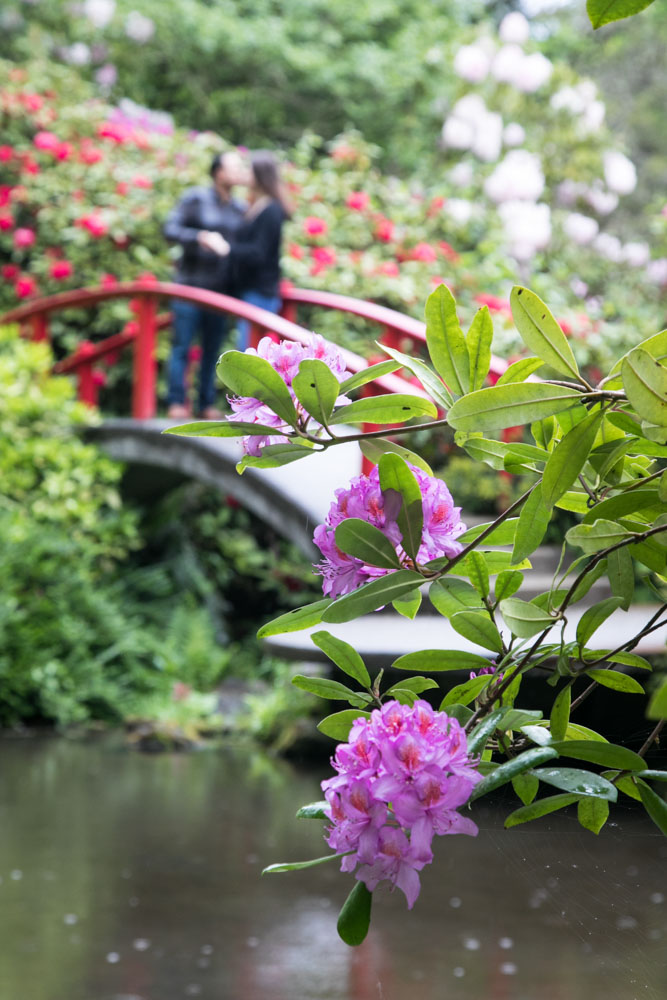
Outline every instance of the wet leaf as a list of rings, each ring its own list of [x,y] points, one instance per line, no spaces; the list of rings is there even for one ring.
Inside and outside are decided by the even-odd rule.
[[[367,936],[370,923],[372,900],[372,894],[363,882],[357,881],[347,898],[339,914],[337,925],[338,936],[349,946],[359,946]]]
[[[401,597],[397,598],[392,601],[392,605],[399,614],[411,620],[414,619],[421,605],[422,597],[421,591],[418,588]]]
[[[295,687],[322,698],[337,701],[347,701],[355,707],[362,707],[370,702],[370,696],[365,696],[362,692],[357,692],[334,680],[297,674],[292,677],[291,682]]]
[[[631,771],[644,770],[645,762],[639,755],[624,747],[614,744],[592,740],[565,740],[552,744],[562,757],[582,760],[609,768]]]
[[[558,756],[557,751],[551,747],[538,747],[527,750],[503,764],[502,764],[480,782],[475,788],[471,796],[471,801],[475,800],[509,782],[518,775],[534,767]]]
[[[506,829],[537,819],[568,806],[578,800],[578,796],[573,794],[560,794],[538,800],[511,813],[506,819],[504,825]]]
[[[468,737],[467,746],[469,755],[475,755],[481,753],[485,746],[488,740],[494,733],[504,715],[506,710],[502,708],[498,708],[493,711],[480,722],[471,732]]]
[[[463,683],[452,688],[446,695],[440,704],[439,710],[447,712],[449,706],[454,704],[467,705],[476,698],[488,685],[493,678],[491,674],[472,678]]]
[[[597,835],[605,824],[609,816],[609,804],[605,799],[592,797],[587,796],[579,800],[577,807],[578,820],[581,826]]]
[[[599,669],[595,668],[586,671],[586,675],[600,684],[613,690],[628,693],[636,693],[641,694],[645,693],[642,685],[631,676],[612,670]]]
[[[321,819],[326,819],[325,809],[327,805],[325,800],[307,804],[299,808],[296,814],[296,818]]]
[[[600,798],[610,801],[615,802],[618,796],[616,787],[609,781],[596,773],[575,768],[559,767],[533,769],[531,773],[544,783],[549,784],[563,791]]]
[[[587,0],[587,10],[592,26],[596,29],[606,24],[632,16],[651,5],[654,0]]]
[[[512,785],[516,794],[525,805],[529,805],[534,800],[539,788],[539,779],[529,772],[525,772],[512,778]]]
[[[667,803],[648,786],[643,781],[639,781],[637,786],[641,800],[649,816],[665,836],[667,836]]]
[[[554,741],[564,740],[569,721],[571,702],[571,685],[567,684],[559,693],[554,702],[550,716],[550,731]]]
[[[577,644],[581,647],[585,647],[591,637],[597,630],[620,606],[622,602],[620,597],[610,597],[587,608],[577,624],[576,633]]]

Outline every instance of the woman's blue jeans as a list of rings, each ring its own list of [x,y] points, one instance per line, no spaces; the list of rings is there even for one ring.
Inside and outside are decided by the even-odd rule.
[[[173,333],[172,348],[168,368],[168,390],[167,401],[168,405],[185,403],[186,399],[185,377],[187,368],[189,349],[196,336],[200,332],[202,351],[199,376],[198,403],[197,411],[200,412],[215,404],[216,397],[215,374],[216,365],[227,329],[227,319],[225,315],[201,308],[193,303],[173,300],[171,304],[173,321]]]
[[[251,290],[243,293],[239,298],[248,303],[257,306],[275,314],[279,313],[282,303],[279,296],[267,296]],[[250,324],[247,320],[240,319],[237,326],[238,334],[237,349],[240,351],[245,351],[249,344]]]

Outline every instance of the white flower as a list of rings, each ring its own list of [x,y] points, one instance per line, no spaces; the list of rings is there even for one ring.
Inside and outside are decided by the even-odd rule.
[[[648,280],[660,285],[667,284],[667,258],[660,258],[649,261],[646,268],[646,273]]]
[[[506,146],[521,146],[525,140],[526,136],[524,128],[518,123],[512,122],[507,125],[503,132],[503,141]]]
[[[448,177],[451,183],[458,187],[467,187],[472,183],[474,176],[473,166],[468,162],[462,161],[455,165],[449,173]]]
[[[557,190],[557,197],[560,204],[568,206],[574,205],[578,198],[584,196],[587,191],[586,187],[583,183],[574,181],[570,179],[566,179],[559,184]]]
[[[95,80],[103,89],[107,90],[115,85],[117,78],[117,70],[114,64],[107,63],[97,69],[95,73]]]
[[[627,195],[635,189],[637,181],[637,175],[636,168],[633,162],[620,152],[609,150],[603,154],[603,164],[605,180],[610,190],[620,195]]]
[[[471,149],[473,153],[485,162],[495,162],[500,155],[502,147],[503,125],[502,117],[498,113],[488,112],[484,119],[478,122],[473,143]]]
[[[456,103],[449,118],[445,121],[442,132],[442,139],[445,146],[454,149],[471,149],[480,159],[491,162],[497,159],[501,151],[503,122],[501,116],[488,110],[482,98],[475,94],[468,94]]]
[[[585,106],[585,102],[581,94],[577,88],[568,86],[562,88],[553,94],[550,100],[550,105],[554,111],[564,110],[568,111],[572,114],[577,115],[581,114],[584,110]]]
[[[589,133],[599,131],[603,123],[606,112],[605,104],[599,100],[595,100],[588,104],[585,109],[581,122],[584,133]]]
[[[595,212],[601,215],[607,215],[614,211],[618,205],[619,200],[618,195],[604,189],[599,182],[594,184],[589,188],[584,190],[583,195],[585,199]]]
[[[482,97],[476,94],[471,93],[458,100],[452,110],[452,114],[457,117],[475,124],[483,120],[489,112]]]
[[[84,0],[82,11],[83,15],[97,28],[101,29],[107,26],[114,16],[116,4],[115,0]]]
[[[509,45],[503,45],[497,53],[491,65],[491,73],[495,79],[501,82],[513,83],[518,63],[524,59],[525,55],[519,45],[513,44]]]
[[[471,83],[478,83],[484,80],[488,74],[491,62],[490,58],[481,46],[475,45],[463,46],[458,50],[454,59],[454,70],[459,77]]]
[[[125,23],[125,34],[131,39],[139,44],[143,44],[149,41],[153,36],[155,32],[155,23],[149,18],[137,11],[131,11],[127,16]]]
[[[633,267],[642,267],[648,264],[650,257],[650,250],[648,244],[641,242],[628,242],[623,246],[621,259]]]
[[[74,66],[83,66],[89,64],[91,57],[90,47],[86,44],[82,42],[76,42],[63,51],[64,60]]]
[[[514,79],[515,86],[523,92],[533,93],[546,83],[550,79],[553,69],[552,62],[541,53],[535,52],[523,58],[516,68]]]
[[[499,36],[503,42],[522,44],[526,42],[530,35],[530,28],[529,23],[525,16],[519,12],[515,11],[506,15],[503,19],[499,27]]]
[[[442,129],[442,140],[445,146],[449,148],[462,150],[469,149],[474,140],[474,128],[471,123],[455,116],[451,116],[445,122]]]
[[[594,248],[600,255],[613,262],[619,262],[622,260],[623,250],[621,242],[618,238],[610,234],[603,232],[598,235],[594,240],[592,244]]]
[[[599,226],[596,220],[588,216],[578,213],[570,213],[563,222],[563,228],[568,238],[578,245],[585,245],[591,242],[599,232]]]
[[[532,258],[537,250],[546,248],[551,238],[551,219],[549,206],[543,203],[536,204],[525,201],[507,201],[500,205],[498,209],[502,224],[509,253],[519,262],[526,262]]]
[[[464,226],[470,221],[473,213],[473,203],[466,199],[452,198],[447,200],[443,208],[443,213],[447,215],[450,219],[459,225]]]
[[[574,294],[578,297],[583,299],[587,295],[589,286],[581,278],[574,276],[570,282],[570,286]]]
[[[484,186],[485,193],[496,203],[521,200],[536,201],[542,193],[545,182],[539,157],[523,149],[509,151],[486,180]]]

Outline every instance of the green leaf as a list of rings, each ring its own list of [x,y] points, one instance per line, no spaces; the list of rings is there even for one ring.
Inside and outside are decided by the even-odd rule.
[[[284,381],[269,363],[258,356],[235,351],[226,351],[220,358],[217,365],[217,373],[222,382],[237,396],[258,398],[291,426],[295,426],[297,421],[296,411],[289,391]]]
[[[408,593],[423,582],[423,577],[418,573],[407,570],[399,570],[360,586],[362,587],[332,602],[323,612],[321,620],[328,623],[340,623],[352,620],[377,609]]]
[[[489,572],[485,560],[479,552],[471,551],[465,560],[468,564],[467,568],[471,582],[480,595],[484,598],[488,597],[490,592],[489,583]]]
[[[440,704],[439,711],[447,711],[449,705],[457,704],[462,705],[467,705],[476,698],[489,684],[493,679],[493,675],[485,675],[472,678],[463,683],[452,688],[446,695]]]
[[[559,693],[553,704],[550,716],[550,730],[553,740],[557,741],[564,740],[569,721],[571,702],[571,685],[567,684]]]
[[[553,747],[557,750],[561,756],[585,761],[598,764],[605,767],[623,770],[634,771],[641,770],[645,767],[645,763],[639,755],[619,745],[593,740],[566,740],[553,743]]]
[[[556,624],[557,619],[547,614],[536,605],[517,598],[511,597],[500,602],[499,609],[507,626],[513,634],[521,638],[528,638],[543,630]]]
[[[509,518],[500,522],[484,540],[484,545],[508,545],[513,544],[518,524],[518,518]],[[457,540],[465,545],[477,539],[493,522],[486,522],[481,524],[475,525],[459,536]]]
[[[448,618],[460,611],[470,608],[481,608],[482,604],[478,593],[475,588],[466,582],[452,577],[445,577],[433,582],[429,589],[429,600],[439,613]]]
[[[326,598],[292,610],[263,625],[257,632],[257,637],[261,639],[276,635],[298,631],[321,623],[324,610],[332,603],[330,599]]]
[[[581,826],[597,835],[607,821],[609,814],[609,803],[604,799],[586,796],[580,799],[577,805],[577,810],[578,820]]]
[[[637,801],[641,801],[637,783],[634,778],[628,775],[620,777],[621,772],[617,770],[609,770],[602,772],[602,776],[612,781],[618,789],[631,798]]]
[[[511,813],[506,819],[504,825],[506,829],[541,817],[563,808],[577,801],[578,795],[564,793],[538,800]]]
[[[620,691],[626,693],[634,693],[645,694],[644,689],[641,684],[629,675],[617,672],[617,671],[594,668],[586,671],[586,675],[600,684],[613,690]]]
[[[344,672],[355,679],[365,688],[370,688],[371,680],[368,671],[360,654],[348,643],[332,635],[327,631],[323,630],[312,634],[311,639],[316,646],[320,649]]]
[[[372,894],[363,882],[357,881],[347,898],[339,914],[337,925],[337,930],[340,938],[349,946],[359,946],[367,936],[370,923],[372,900]]]
[[[612,546],[625,539],[631,537],[631,533],[615,522],[604,519],[600,519],[591,524],[579,524],[568,530],[565,537],[569,544],[581,548],[588,555],[592,554]]]
[[[506,570],[499,573],[496,581],[494,593],[496,602],[499,602],[504,599],[510,597],[519,590],[524,580],[524,576],[521,572],[513,570]]]
[[[522,382],[528,378],[544,365],[543,359],[535,357],[528,357],[519,360],[510,365],[500,377],[495,385],[503,385],[509,383]]]
[[[327,807],[327,803],[324,799],[319,801],[307,804],[299,808],[296,814],[296,818],[319,819],[326,819],[325,807]]]
[[[542,483],[542,496],[547,507],[552,508],[560,498],[575,482],[588,458],[596,436],[602,421],[602,413],[598,411],[591,413],[569,431],[556,446],[545,466]]]
[[[621,651],[605,657],[611,662],[633,667],[638,669],[653,670],[649,661],[635,653]]]
[[[357,518],[348,518],[336,526],[335,533],[335,544],[341,551],[358,559],[368,565],[392,569],[400,569],[401,563],[392,544],[384,533],[367,521]]]
[[[430,400],[412,395],[390,393],[359,399],[336,409],[328,421],[329,425],[366,423],[387,424],[402,423],[416,416],[427,415],[437,417],[437,409]]]
[[[617,790],[611,782],[595,773],[575,768],[554,767],[533,769],[531,773],[541,781],[567,792],[600,798],[615,802],[617,798]]]
[[[534,292],[516,285],[509,296],[512,314],[519,332],[526,345],[547,364],[556,371],[579,380],[579,371],[573,354],[565,335],[547,307]]]
[[[443,409],[447,410],[453,401],[451,394],[438,377],[424,362],[380,343],[377,345],[418,378],[428,395]]]
[[[452,650],[428,649],[401,655],[392,664],[393,669],[414,671],[437,672],[457,670],[462,671],[478,670],[489,665],[489,661],[486,657],[470,652]]]
[[[503,718],[501,727],[504,731],[517,730],[534,721],[539,721],[542,717],[542,712],[538,710],[512,709],[507,710]]]
[[[416,694],[419,694],[426,690],[438,688],[437,682],[430,678],[420,677],[406,677],[388,689],[385,693],[386,697],[390,695],[397,689],[410,691]]]
[[[577,644],[581,647],[585,647],[591,637],[595,632],[607,619],[610,615],[620,607],[621,603],[621,599],[617,597],[611,597],[595,604],[587,609],[582,616],[577,624],[576,633]]]
[[[624,360],[621,368],[623,384],[629,400],[639,416],[649,423],[663,427],[667,426],[667,369],[641,348],[635,348]]]
[[[634,566],[629,546],[625,546],[610,552],[607,556],[607,574],[612,592],[619,601],[619,605],[623,610],[627,611],[631,605],[634,594],[635,585]]]
[[[465,339],[469,357],[470,371],[470,390],[481,389],[489,371],[491,356],[491,346],[493,335],[493,326],[488,306],[483,306],[475,315]]]
[[[334,854],[303,862],[281,863],[271,865],[264,869],[261,874],[269,874],[307,869],[324,863],[333,860],[340,859],[342,854]]]
[[[502,708],[498,708],[493,711],[480,722],[472,731],[468,737],[467,742],[467,749],[470,756],[479,754],[484,748],[488,739],[492,736],[496,729],[506,710]]]
[[[357,692],[334,680],[297,674],[292,677],[291,683],[302,690],[328,700],[347,701],[355,707],[362,708],[370,702],[370,695],[366,695],[361,692]]]
[[[485,463],[497,471],[504,470],[504,462],[509,446],[507,443],[501,442],[491,439],[487,439],[480,436],[472,436],[463,442],[463,446],[473,460]],[[457,432],[457,438],[462,434],[467,432]],[[471,431],[471,434],[476,435],[477,432]]]
[[[501,636],[496,626],[486,611],[461,611],[450,617],[450,624],[455,631],[474,643],[497,653],[503,652],[503,645]]]
[[[274,468],[289,464],[302,458],[313,454],[312,448],[294,443],[288,443],[264,446],[258,456],[246,454],[236,466],[237,472],[242,473],[247,467],[264,468]]]
[[[587,0],[587,10],[592,26],[596,29],[606,24],[635,15],[652,4],[654,0]]]
[[[667,803],[647,785],[643,782],[639,782],[637,787],[643,804],[649,816],[665,836],[667,836]]]
[[[461,726],[465,726],[474,713],[470,708],[460,704],[452,704],[447,706],[447,713],[450,718],[454,718],[459,722]]]
[[[532,383],[514,383],[484,388],[458,399],[448,411],[448,422],[455,430],[478,431],[498,430],[528,423],[563,411],[576,404],[580,399],[580,393],[563,386],[538,382]]]
[[[655,507],[657,513],[660,509],[660,503],[657,489],[652,488],[638,488],[609,498],[598,503],[590,510],[586,514],[583,520],[586,524],[592,523],[599,519],[611,520],[628,515],[638,515],[640,511],[649,511]]]
[[[392,605],[399,614],[411,620],[414,619],[421,605],[422,597],[421,591],[418,588],[401,597],[397,598],[392,601]]]
[[[355,720],[359,718],[363,718],[370,719],[370,713],[359,710],[351,709],[334,713],[324,718],[317,726],[319,731],[337,741],[344,742],[348,740],[350,730]]]
[[[398,514],[398,525],[401,532],[403,548],[416,564],[422,540],[423,522],[423,507],[421,490],[415,477],[403,459],[397,455],[389,453],[381,457],[378,464],[380,486],[383,494],[387,491],[395,491],[401,498],[401,508]]]
[[[518,562],[530,555],[541,543],[546,533],[551,517],[551,513],[544,501],[539,485],[531,493],[523,505],[519,517],[512,555],[513,561]]]
[[[342,382],[339,386],[338,395],[345,395],[375,379],[394,372],[399,369],[401,365],[392,361],[384,361],[363,369]]]
[[[648,706],[647,713],[648,718],[656,720],[667,719],[667,678],[664,678],[660,686],[655,691]]]
[[[236,437],[250,435],[276,435],[276,428],[256,423],[223,420],[221,421],[202,421],[166,428],[162,433],[183,436],[210,437]]]
[[[455,300],[448,288],[443,283],[431,293],[427,300],[425,309],[427,346],[431,360],[436,370],[450,389],[456,394],[461,395],[468,392],[470,387],[470,365],[468,351],[463,333],[458,320]]]
[[[340,383],[327,364],[320,360],[314,359],[307,359],[302,361],[297,372],[292,381],[292,387],[298,400],[307,412],[321,424],[326,425],[331,414],[337,398],[341,394]]]
[[[539,789],[539,781],[531,772],[527,772],[515,776],[512,780],[512,785],[516,794],[525,805],[529,805],[534,799]]]
[[[661,770],[647,769],[637,774],[637,777],[646,780],[656,780],[662,782],[667,782],[667,770]]]
[[[433,471],[426,461],[418,455],[410,450],[392,441],[382,438],[373,438],[358,442],[363,455],[376,465],[383,454],[390,453],[394,453],[400,456],[407,462],[421,469],[429,475],[433,476]]]
[[[479,783],[475,788],[471,796],[471,801],[475,800],[505,784],[521,773],[558,756],[557,751],[551,747],[538,747],[527,750],[501,765]]]

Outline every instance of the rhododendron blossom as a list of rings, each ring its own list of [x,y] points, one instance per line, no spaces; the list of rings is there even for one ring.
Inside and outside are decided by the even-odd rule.
[[[34,230],[24,227],[16,229],[13,239],[14,245],[17,249],[22,249],[30,247],[35,243],[36,235]]]
[[[392,701],[353,723],[348,742],[339,744],[332,762],[337,775],[321,783],[327,803],[325,812],[331,823],[325,834],[328,845],[342,855],[341,871],[351,872],[372,891],[380,881],[388,881],[403,891],[411,910],[420,892],[419,871],[433,860],[432,844],[433,836],[459,833],[475,836],[478,832],[476,824],[456,811],[468,801],[475,785],[482,779],[468,753],[466,735],[457,720],[440,711],[434,711],[427,702],[419,700],[411,708]]]
[[[74,269],[70,261],[64,260],[58,260],[53,262],[49,269],[49,273],[52,278],[56,280],[61,280],[72,276]]]
[[[360,191],[356,191],[349,194],[346,199],[346,204],[348,208],[354,211],[364,211],[370,205],[370,197],[367,192]]]
[[[307,235],[312,236],[324,235],[328,229],[327,223],[322,219],[315,216],[309,216],[304,219],[303,226],[303,230]]]
[[[315,529],[314,541],[325,559],[314,568],[323,576],[323,593],[334,598],[352,591],[369,580],[388,574],[393,570],[367,565],[360,559],[342,552],[335,544],[335,528],[347,518],[358,518],[368,522],[383,532],[394,547],[402,562],[407,563],[407,557],[401,545],[401,534],[397,520],[400,510],[400,498],[395,492],[385,493],[381,490],[378,467],[374,467],[368,476],[362,475],[353,479],[348,488],[338,489],[324,523]],[[452,557],[462,550],[462,544],[455,540],[467,529],[460,519],[460,508],[455,507],[450,492],[443,481],[431,476],[414,466],[410,466],[422,493],[423,526],[421,543],[417,556],[420,563],[443,556]]]

